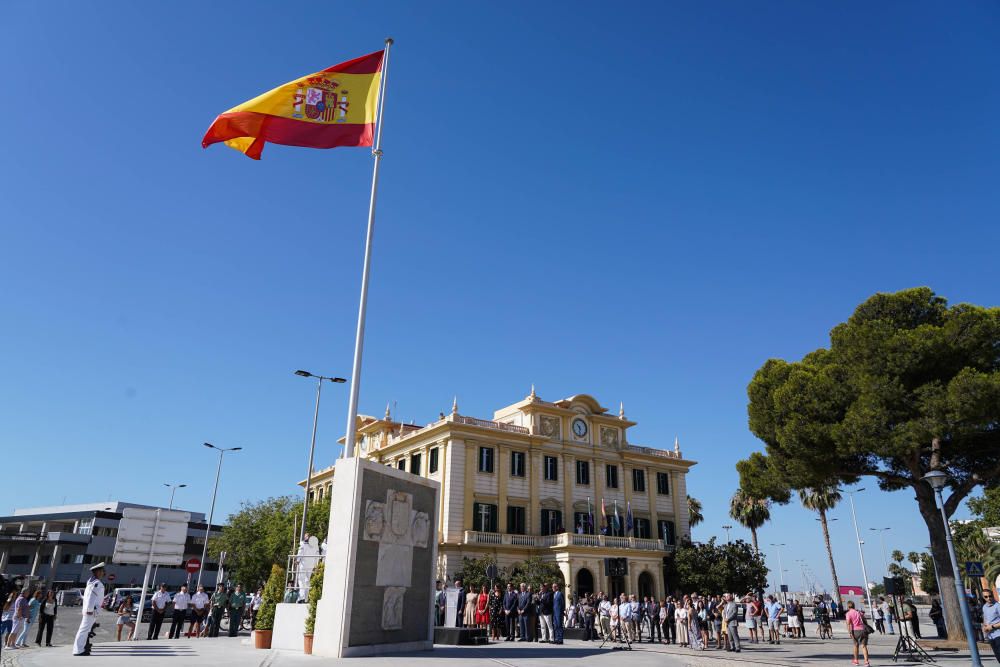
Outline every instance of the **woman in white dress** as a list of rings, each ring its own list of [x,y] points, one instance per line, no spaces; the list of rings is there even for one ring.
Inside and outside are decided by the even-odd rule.
[[[689,609],[686,601],[682,604],[677,605],[675,612],[675,617],[677,644],[685,647],[689,645],[688,630],[688,617]]]

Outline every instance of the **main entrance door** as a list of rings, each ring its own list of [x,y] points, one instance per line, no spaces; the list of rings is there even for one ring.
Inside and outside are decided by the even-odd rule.
[[[637,584],[638,590],[637,595],[639,596],[640,600],[645,597],[655,597],[656,595],[654,578],[647,572],[643,572],[639,574]]]
[[[576,589],[575,593],[580,596],[589,595],[594,593],[594,581],[592,573],[587,568],[581,568],[578,572],[576,578]]]

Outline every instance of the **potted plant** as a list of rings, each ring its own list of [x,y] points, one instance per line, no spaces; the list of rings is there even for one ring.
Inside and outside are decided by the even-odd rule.
[[[304,652],[307,656],[312,654],[313,642],[317,604],[322,595],[324,576],[324,563],[320,562],[314,569],[310,578],[308,597],[308,610],[305,623],[304,638]]]
[[[256,627],[254,631],[254,644],[256,649],[269,649],[271,645],[276,606],[281,601],[284,586],[285,574],[283,568],[276,564],[272,566],[271,573],[266,583],[262,596],[261,606],[258,613]]]

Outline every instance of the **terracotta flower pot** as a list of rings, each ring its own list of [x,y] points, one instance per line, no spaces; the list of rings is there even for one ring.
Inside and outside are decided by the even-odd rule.
[[[254,630],[253,634],[254,636],[254,645],[256,649],[270,649],[272,640],[272,630]]]
[[[312,655],[313,649],[313,641],[314,635],[304,633],[304,654],[308,655]]]

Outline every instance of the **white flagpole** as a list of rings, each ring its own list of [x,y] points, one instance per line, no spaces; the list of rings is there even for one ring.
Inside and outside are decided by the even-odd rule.
[[[385,41],[385,47],[380,76],[380,84],[375,141],[373,149],[374,163],[361,289],[356,336],[344,449],[341,457],[354,456],[357,411],[364,338],[366,312],[375,216],[376,201],[380,164],[382,156],[381,143],[386,86],[390,48],[394,40],[388,37]]]

